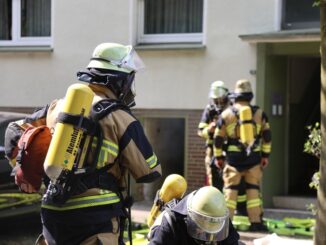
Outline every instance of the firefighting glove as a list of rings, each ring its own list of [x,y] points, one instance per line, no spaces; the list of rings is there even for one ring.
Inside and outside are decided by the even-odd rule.
[[[260,164],[262,168],[266,168],[268,166],[269,162],[268,158],[264,157],[262,157],[261,160]]]

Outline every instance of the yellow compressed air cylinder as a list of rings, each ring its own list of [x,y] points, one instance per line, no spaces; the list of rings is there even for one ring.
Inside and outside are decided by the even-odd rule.
[[[254,138],[254,126],[252,122],[251,121],[253,120],[252,115],[252,111],[250,107],[251,106],[242,106],[239,111],[239,117],[242,123],[240,125],[240,141],[245,144],[249,146],[253,144],[255,139]]]
[[[186,191],[187,187],[187,183],[185,179],[180,175],[176,174],[172,174],[168,176],[167,176],[160,190],[159,191],[159,199],[165,204],[175,198],[177,199],[181,199]],[[161,213],[161,207],[158,203],[154,203],[151,209],[147,222],[148,226],[151,227],[160,213]]]
[[[63,170],[72,170],[79,148],[80,143],[84,133],[83,130],[70,124],[59,122],[55,126],[54,133],[49,148],[44,164],[44,169],[48,177],[53,181],[59,177]],[[89,116],[94,95],[93,91],[86,85],[76,83],[70,86],[67,91],[64,100],[61,112],[85,117]]]

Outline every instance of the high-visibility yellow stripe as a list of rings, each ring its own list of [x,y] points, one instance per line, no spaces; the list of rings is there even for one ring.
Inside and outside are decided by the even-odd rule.
[[[234,145],[229,145],[227,149],[227,151],[241,152],[241,150],[238,146]]]
[[[110,141],[103,139],[102,145],[100,149],[99,157],[98,159],[97,168],[103,167],[108,160],[109,158],[109,154],[113,156],[113,157],[117,157],[119,152],[119,148],[118,145]],[[97,139],[95,136],[92,143],[92,147],[95,148],[97,147]]]
[[[119,151],[119,146],[116,144],[108,140],[103,139],[102,146],[102,147],[107,148],[108,148],[109,151],[116,156],[118,155]],[[92,146],[95,147],[97,146],[97,137],[94,137],[93,139]]]
[[[248,200],[247,203],[247,208],[253,208],[261,206],[261,200],[259,199],[251,199],[253,200]]]
[[[157,161],[157,157],[154,153],[150,158],[146,159],[146,161],[148,165],[151,169],[155,167],[156,166],[158,162]]]
[[[238,195],[237,198],[237,202],[245,202],[247,199],[247,195]]]
[[[271,144],[263,144],[262,147],[262,151],[264,152],[268,152],[268,154],[271,150]]]
[[[119,152],[119,148],[118,145],[117,145],[114,143],[107,140],[103,140],[102,147],[106,147],[111,154],[115,156],[117,156]]]
[[[262,128],[261,124],[256,124],[256,134],[259,134],[261,130],[261,126]]]
[[[112,204],[120,202],[120,198],[118,197],[116,193],[111,192],[107,194],[90,196],[77,198],[72,198],[67,201],[64,205],[59,207],[54,205],[44,204],[42,202],[42,208],[54,210],[58,211],[62,211],[76,209],[89,207],[105,205]]]
[[[223,149],[218,148],[214,148],[213,152],[214,150],[214,156],[218,157],[222,156],[223,151],[221,150]]]
[[[260,145],[256,146],[253,150],[253,152],[257,152],[262,150],[261,149]]]
[[[208,126],[208,124],[204,122],[200,122],[198,126],[199,129],[202,129]]]
[[[226,203],[227,207],[230,208],[235,209],[237,205],[236,201],[231,200],[227,200]]]

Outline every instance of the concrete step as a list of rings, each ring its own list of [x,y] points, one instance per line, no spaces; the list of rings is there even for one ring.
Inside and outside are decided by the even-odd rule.
[[[297,218],[303,219],[310,218],[315,218],[311,211],[303,210],[286,209],[274,208],[264,208],[264,217],[267,218],[276,219],[281,220],[286,217]]]
[[[310,204],[316,205],[317,203],[317,198],[308,197],[292,196],[274,196],[273,199],[273,204],[275,208],[286,209],[303,210],[303,211],[307,210],[307,206],[312,205]]]

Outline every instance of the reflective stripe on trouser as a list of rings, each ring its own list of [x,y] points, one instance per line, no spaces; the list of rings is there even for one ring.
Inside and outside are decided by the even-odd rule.
[[[247,198],[247,207],[248,217],[251,223],[256,222],[261,222],[262,208],[259,189],[257,189],[251,188],[253,189],[248,189],[246,190]],[[259,187],[260,181],[262,177],[262,170],[260,165],[257,165],[252,168],[249,169],[244,172],[245,182],[252,185]]]
[[[246,183],[259,187],[260,180],[262,176],[262,171],[260,165],[255,166],[252,168],[247,170],[240,173],[233,167],[229,165],[226,165],[223,172],[223,178],[225,187],[224,192],[226,200],[227,205],[229,209],[231,219],[233,218],[235,207],[236,209],[236,203],[238,194],[238,190],[231,189],[230,187],[239,185],[242,176],[244,176]],[[251,222],[261,222],[262,209],[259,191],[258,189],[246,189],[247,203],[247,207],[248,217]]]
[[[233,218],[237,203],[238,190],[237,189],[233,189],[233,187],[238,186],[241,180],[241,174],[233,167],[227,164],[226,165],[223,170],[224,191],[227,207],[228,207],[231,220]]]
[[[117,219],[119,219],[116,217],[111,219],[113,229],[111,233],[102,233],[96,234],[81,242],[81,245],[95,245],[99,244],[112,245],[118,245],[119,243],[119,234],[120,236],[119,227],[119,223]]]

